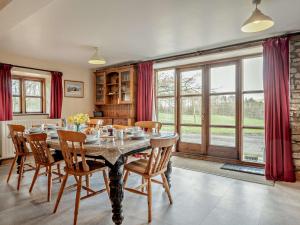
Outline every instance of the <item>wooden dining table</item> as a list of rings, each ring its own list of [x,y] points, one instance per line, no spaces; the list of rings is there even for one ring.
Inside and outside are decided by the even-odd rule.
[[[124,218],[123,214],[122,203],[124,197],[123,178],[123,166],[127,157],[144,151],[150,148],[150,138],[159,138],[170,137],[176,134],[156,134],[155,137],[148,135],[143,139],[139,140],[133,140],[130,138],[125,137],[123,140],[107,141],[102,141],[100,137],[96,142],[83,145],[86,151],[86,155],[92,158],[104,160],[106,165],[109,169],[110,189],[110,197],[112,208],[112,219],[115,224],[118,225],[122,224]],[[60,151],[60,145],[58,139],[50,139],[47,141],[50,148]],[[171,187],[170,181],[172,169],[171,161],[169,161],[167,170],[165,173],[169,184]]]

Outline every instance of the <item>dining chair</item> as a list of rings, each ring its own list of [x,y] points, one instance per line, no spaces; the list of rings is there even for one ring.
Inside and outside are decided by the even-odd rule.
[[[155,121],[139,121],[135,123],[135,126],[141,127],[143,130],[149,133],[152,133],[154,128],[154,132],[156,133],[159,133],[162,126],[163,125],[159,122]]]
[[[116,130],[121,130],[129,128],[131,126],[121,125],[116,124],[112,126],[114,127],[112,128],[118,129]]]
[[[101,119],[90,119],[89,122],[87,122],[88,127],[92,127],[95,128],[99,127],[103,125],[103,120]]]
[[[165,173],[167,169],[167,165],[170,159],[173,150],[178,139],[177,135],[170,138],[163,138],[151,139],[150,142],[152,150],[149,159],[142,159],[125,164],[124,189],[133,193],[139,194],[148,197],[148,222],[150,223],[152,219],[152,182],[160,184],[164,187],[169,199],[170,204],[172,204],[172,199],[169,186],[166,178]],[[130,188],[126,187],[126,183],[128,178],[129,172],[137,174],[143,177],[147,181],[139,186],[135,188]],[[162,181],[154,179],[154,177],[161,175]],[[145,185],[147,192],[144,192]]]
[[[15,152],[15,156],[12,162],[9,172],[7,180],[7,184],[9,181],[16,162],[19,163],[17,170],[18,176],[17,190],[21,189],[20,188],[21,181],[24,173],[25,172],[35,169],[31,164],[27,163],[25,163],[26,159],[26,157],[30,154],[28,149],[26,145],[26,140],[24,136],[25,127],[22,125],[8,124],[9,132],[11,138],[14,146]],[[24,169],[26,165],[27,166],[31,169]]]
[[[76,181],[77,190],[76,195],[74,215],[74,225],[78,224],[77,223],[78,212],[80,200],[88,198],[101,193],[105,191],[109,194],[109,183],[106,171],[107,168],[103,162],[91,160],[86,160],[86,151],[84,148],[83,143],[85,142],[86,136],[84,133],[62,130],[57,131],[59,137],[61,149],[64,159],[66,165],[65,170],[65,174],[59,191],[53,213],[56,212],[64,190],[69,175],[73,175]],[[95,191],[90,188],[89,176],[96,172],[102,172],[105,184],[105,188],[98,191]],[[81,193],[81,189],[87,190],[87,195],[80,197]],[[85,177],[86,181],[86,186],[82,186],[82,177]]]
[[[54,157],[53,156],[50,150],[47,146],[46,140],[47,138],[47,134],[43,133],[38,133],[40,134],[31,134],[26,136],[27,140],[29,143],[35,160],[36,166],[36,168],[35,173],[29,190],[30,194],[32,191],[38,176],[43,174],[45,173],[39,174],[41,167],[45,167],[46,169],[46,173],[48,177],[48,187],[47,202],[51,201],[52,178],[52,174],[59,176],[56,179],[58,178],[61,183],[61,178],[62,176],[60,168],[60,164],[64,161],[61,159]],[[57,172],[56,172],[52,169],[53,165],[57,167]]]

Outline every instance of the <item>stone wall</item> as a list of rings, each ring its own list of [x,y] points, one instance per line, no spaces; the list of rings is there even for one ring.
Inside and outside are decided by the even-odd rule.
[[[296,171],[300,173],[300,38],[298,39],[292,39],[290,42],[290,90],[291,94],[290,107],[290,116],[292,136],[292,143],[293,159]]]

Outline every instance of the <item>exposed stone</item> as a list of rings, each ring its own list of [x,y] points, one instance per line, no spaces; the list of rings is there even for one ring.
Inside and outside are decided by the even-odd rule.
[[[300,159],[300,152],[296,153],[293,153],[292,155],[294,159]]]

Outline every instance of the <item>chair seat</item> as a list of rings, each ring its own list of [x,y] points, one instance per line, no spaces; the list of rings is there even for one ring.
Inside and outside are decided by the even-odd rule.
[[[125,164],[125,168],[126,170],[140,174],[145,174],[146,172],[147,167],[148,163],[148,160],[144,159],[140,159],[135,161],[134,161],[127,164]]]
[[[89,171],[84,171],[83,167],[82,162],[77,163],[79,164],[79,170],[74,171],[74,172],[70,170],[67,171],[71,174],[76,174],[78,175],[83,174],[87,174],[92,173],[96,171],[100,171],[105,169],[106,168],[105,164],[99,161],[90,160],[86,160],[86,162],[89,167]]]

